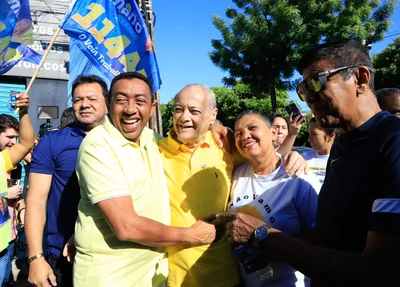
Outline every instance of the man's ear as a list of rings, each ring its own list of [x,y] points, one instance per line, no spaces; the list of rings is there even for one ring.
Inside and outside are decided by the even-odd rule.
[[[277,139],[277,136],[278,132],[276,128],[275,127],[271,127],[270,129],[271,131],[272,140],[274,143]]]
[[[216,120],[218,112],[218,109],[216,108],[215,107],[211,113],[211,119],[210,126],[213,125]]]
[[[153,105],[151,107],[151,111],[150,116],[154,116],[153,115],[157,107],[157,103],[159,103],[155,100],[154,100],[151,105]]]
[[[355,73],[357,89],[358,94],[362,94],[369,90],[369,84],[371,80],[371,74],[370,70],[366,67],[365,66],[361,66],[353,73]]]

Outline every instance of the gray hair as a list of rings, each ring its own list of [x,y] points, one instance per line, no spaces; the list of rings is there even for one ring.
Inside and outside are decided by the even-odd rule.
[[[191,84],[187,85],[178,92],[173,99],[174,104],[175,104],[178,97],[179,97],[183,90],[187,89],[185,88],[196,87],[204,89],[208,97],[209,101],[209,111],[211,112],[216,108],[217,108],[216,96],[213,90],[206,86],[202,84],[198,84],[194,83],[196,84]]]

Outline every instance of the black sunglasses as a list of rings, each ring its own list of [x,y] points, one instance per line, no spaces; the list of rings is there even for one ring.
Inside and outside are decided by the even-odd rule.
[[[341,67],[334,69],[325,71],[317,72],[316,72],[312,74],[304,80],[297,86],[296,91],[299,97],[302,101],[305,101],[306,97],[307,90],[311,90],[316,93],[324,89],[328,80],[329,77],[334,75],[335,74],[344,70],[361,66],[359,65],[352,65],[350,66]],[[374,69],[367,67],[370,72],[374,74]]]

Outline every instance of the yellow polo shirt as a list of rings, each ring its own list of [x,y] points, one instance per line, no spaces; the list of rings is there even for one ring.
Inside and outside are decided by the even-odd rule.
[[[211,132],[207,132],[205,140],[192,152],[184,145],[173,139],[171,130],[168,137],[159,141],[159,146],[167,181],[170,198],[171,214],[171,224],[175,226],[190,227],[198,220],[209,215],[226,211],[229,199],[231,179],[234,166],[234,158],[227,152],[216,145],[212,138]],[[168,257],[169,267],[168,286],[211,286],[216,287],[223,286],[232,287],[240,283],[239,271],[233,253],[232,248],[225,236],[217,242],[209,245],[195,247],[175,246],[168,248]]]
[[[104,287],[115,286],[127,287],[132,286],[146,287],[155,286],[163,286],[167,277],[168,269],[164,248],[153,248],[132,242],[120,241],[112,231],[96,203],[112,198],[130,195],[136,212],[138,214],[168,225],[170,224],[169,198],[161,159],[157,144],[158,138],[152,130],[145,128],[140,136],[140,146],[124,138],[106,117],[104,125],[96,127],[85,138],[79,150],[76,170],[81,190],[81,198],[78,209],[78,217],[75,229],[75,236],[77,251],[75,259],[73,276],[75,287],[86,286]]]

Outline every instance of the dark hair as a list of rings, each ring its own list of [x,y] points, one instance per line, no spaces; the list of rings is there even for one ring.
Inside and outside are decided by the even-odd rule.
[[[273,122],[276,118],[280,118],[284,119],[286,123],[288,128],[289,128],[289,123],[287,118],[280,114],[275,113],[273,114],[270,116],[269,115],[269,119],[272,125],[273,123]]]
[[[315,123],[318,129],[322,130],[323,132],[324,130],[325,136],[331,135],[333,132],[336,136],[337,134],[337,130],[334,128],[323,128],[319,127],[316,121],[316,118],[314,117],[310,119],[309,124],[311,123]]]
[[[248,115],[256,115],[264,122],[269,126],[267,127],[271,127],[271,123],[269,119],[264,115],[258,111],[252,110],[245,110],[238,115],[235,120],[235,123],[245,116]]]
[[[310,66],[322,60],[325,60],[331,64],[333,69],[346,66],[359,65],[365,66],[373,68],[373,64],[369,55],[369,50],[359,41],[352,39],[344,39],[340,40],[327,43],[321,44],[310,50],[304,54],[298,64],[297,69],[301,75],[305,70]],[[349,79],[352,73],[353,69],[348,69],[340,72],[341,76],[344,81]],[[374,74],[371,73],[369,87],[373,93],[374,91]]]
[[[109,102],[111,102],[112,92],[115,85],[118,81],[125,79],[131,80],[132,79],[139,79],[143,81],[148,85],[150,92],[152,102],[154,101],[152,87],[150,82],[148,78],[141,74],[137,72],[125,72],[127,73],[123,73],[115,77],[112,81],[110,87],[109,98]]]
[[[65,127],[70,125],[75,122],[76,118],[75,120],[74,110],[72,107],[68,107],[70,108],[65,109],[62,114],[60,124],[60,129],[64,128]]]
[[[79,75],[74,81],[72,85],[72,97],[73,97],[75,89],[80,85],[85,84],[96,83],[100,85],[102,90],[102,93],[106,101],[107,106],[108,104],[108,88],[106,83],[103,79],[98,76],[94,75]]]
[[[0,133],[2,133],[11,128],[18,132],[19,132],[19,123],[17,119],[9,115],[5,114],[0,114]]]
[[[381,107],[384,102],[384,97],[391,96],[395,94],[400,94],[400,89],[396,88],[383,88],[376,91],[376,95],[378,103]]]

